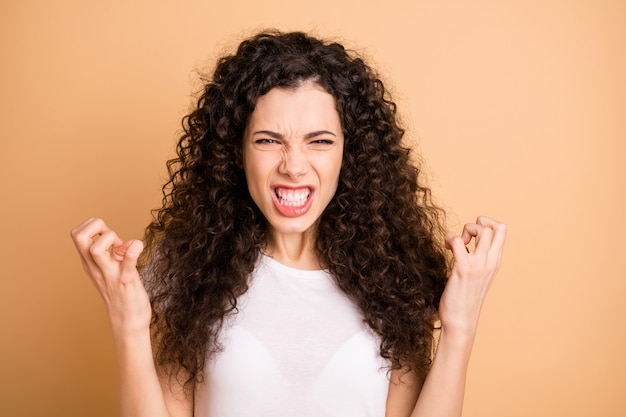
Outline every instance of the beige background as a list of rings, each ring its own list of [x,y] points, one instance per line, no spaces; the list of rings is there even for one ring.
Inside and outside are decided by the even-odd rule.
[[[404,1],[322,0],[301,3],[280,1],[142,1],[3,1],[0,7],[0,136],[0,237],[0,416],[111,416],[116,412],[116,373],[107,321],[98,296],[81,271],[67,232],[89,215],[104,217],[124,238],[139,237],[159,201],[165,160],[173,155],[174,142],[197,81],[195,73],[243,35],[262,27],[309,30],[340,39],[366,53],[383,73],[398,102],[411,138],[419,142],[437,198],[449,209],[452,228],[485,213],[509,223],[510,234],[503,267],[486,303],[470,369],[464,416],[482,417],[521,416],[622,416],[626,414],[625,198],[626,184],[626,3],[622,0]]]

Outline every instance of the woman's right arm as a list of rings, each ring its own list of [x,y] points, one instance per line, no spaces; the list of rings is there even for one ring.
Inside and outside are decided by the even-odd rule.
[[[72,230],[71,235],[80,256],[83,268],[98,290],[105,304],[111,327],[120,376],[120,417],[191,417],[193,413],[193,399],[184,395],[182,386],[177,382],[177,378],[159,378],[154,363],[150,335],[151,306],[148,295],[142,283],[136,267],[138,257],[143,249],[143,243],[138,240],[122,241],[101,219],[89,219]]]

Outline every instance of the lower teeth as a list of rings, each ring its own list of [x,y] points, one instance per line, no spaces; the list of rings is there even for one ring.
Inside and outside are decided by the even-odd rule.
[[[283,199],[280,199],[280,203],[283,205],[288,206],[298,206],[303,205],[306,200],[291,201]]]

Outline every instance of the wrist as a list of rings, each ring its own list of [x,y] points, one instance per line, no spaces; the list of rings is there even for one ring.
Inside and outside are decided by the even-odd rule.
[[[476,334],[476,326],[468,326],[464,327],[460,326],[446,326],[442,324],[438,342],[438,346],[445,345],[453,347],[456,349],[470,350],[474,342]]]
[[[149,306],[146,308],[132,310],[114,309],[108,309],[108,316],[111,329],[114,337],[123,339],[128,338],[133,339],[136,335],[141,334],[150,333],[150,325],[152,316],[152,312]]]
[[[133,345],[150,339],[150,325],[142,322],[120,322],[110,321],[113,340],[116,344],[123,345]]]
[[[149,329],[144,331],[123,331],[113,331],[113,338],[114,348],[119,361],[123,362],[127,359],[134,360],[133,358],[146,356],[147,357],[152,358],[152,343]],[[149,351],[150,355],[146,355]]]

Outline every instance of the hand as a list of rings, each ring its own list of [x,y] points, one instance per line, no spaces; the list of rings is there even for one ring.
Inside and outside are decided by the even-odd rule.
[[[143,243],[138,240],[123,241],[100,219],[88,219],[71,231],[71,236],[80,256],[83,268],[98,290],[105,303],[114,334],[131,334],[139,330],[145,330],[149,328],[151,313],[149,298],[143,285],[136,267],[138,257],[143,249]]]
[[[445,238],[446,248],[452,251],[454,258],[453,266],[440,303],[439,313],[442,329],[447,332],[459,331],[463,334],[472,338],[475,334],[481,307],[486,296],[488,289],[500,266],[502,252],[506,234],[506,226],[490,218],[480,216],[475,223],[465,224],[461,236],[449,231]],[[473,238],[475,242],[475,249],[471,253],[466,247]]]

